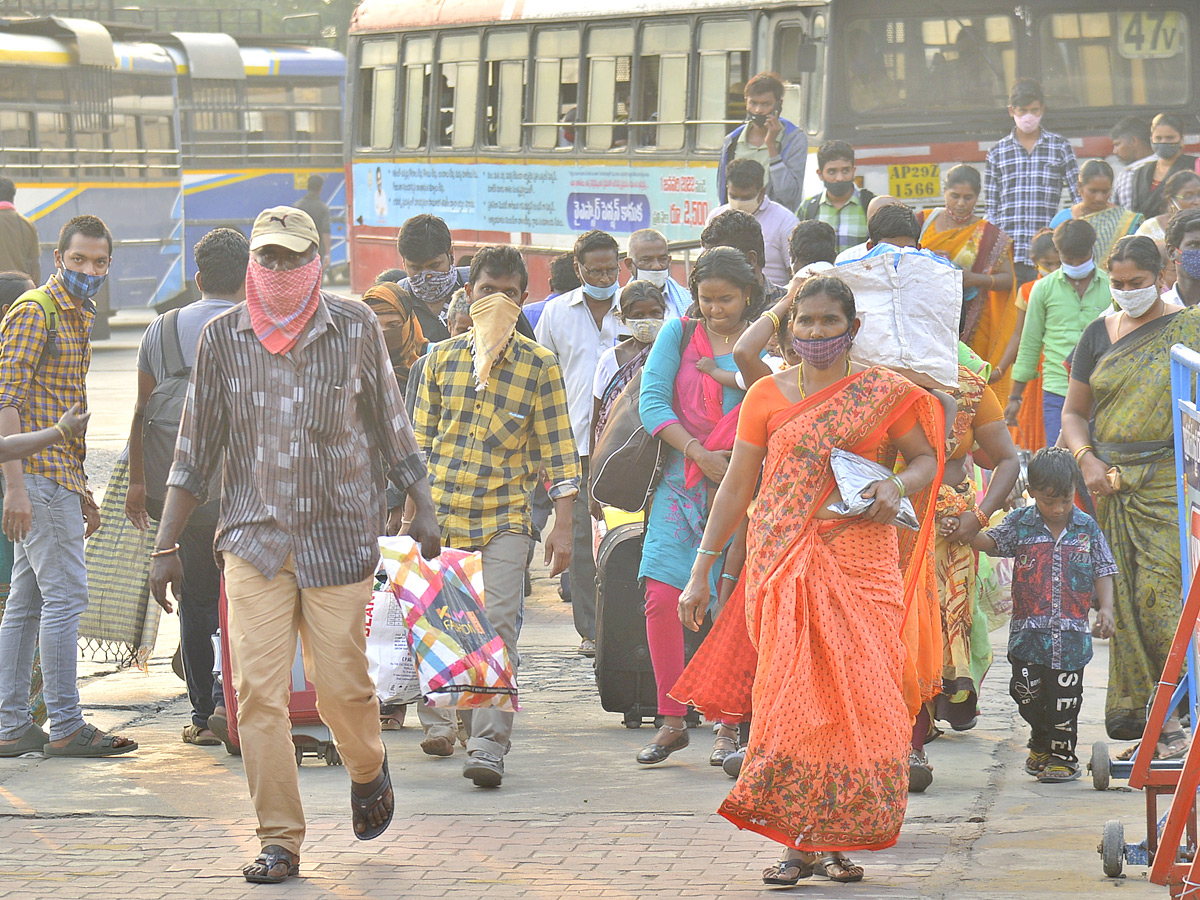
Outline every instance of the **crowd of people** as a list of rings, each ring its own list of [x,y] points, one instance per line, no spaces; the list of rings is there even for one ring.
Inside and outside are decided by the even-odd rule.
[[[1172,344],[1200,344],[1200,180],[1173,116],[1123,120],[1111,132],[1122,172],[1097,159],[1078,167],[1069,141],[1041,127],[1046,101],[1036,81],[1018,80],[1009,97],[1014,129],[988,152],[984,175],[966,163],[945,171],[942,206],[920,211],[859,186],[852,145],[831,139],[815,154],[823,191],[803,199],[804,132],[778,116],[783,84],[765,73],[747,82],[747,119],[721,151],[720,196],[684,285],[665,236],[649,228],[630,234],[624,252],[614,235],[589,230],[550,266],[550,297],[531,303],[527,263],[513,246],[485,246],[457,262],[447,223],[424,212],[407,219],[396,237],[400,268],[384,271],[359,303],[321,289],[329,226],[294,206],[263,210],[249,235],[217,228],[195,246],[199,301],[155,319],[141,341],[125,510],[137,528],[157,528],[149,578],[154,598],[169,612],[178,597],[191,718],[181,737],[189,744],[229,743],[229,717],[212,669],[219,585],[223,577],[240,740],[263,852],[243,870],[248,881],[280,882],[298,873],[305,826],[288,724],[288,675],[299,636],[321,709],[350,777],[354,834],[367,841],[387,829],[395,804],[381,730],[403,724],[404,706],[379,707],[367,668],[362,624],[382,534],[409,533],[429,559],[443,546],[481,551],[487,616],[518,670],[520,628],[536,544],[571,606],[583,656],[596,656],[597,594],[594,524],[605,512],[588,488],[619,399],[633,391],[642,428],[666,450],[644,514],[640,575],[661,727],[635,760],[655,766],[689,745],[688,710],[699,709],[715,728],[710,763],[737,777],[721,814],[785,846],[763,881],[788,885],[816,873],[848,883],[865,877],[848,853],[894,845],[910,793],[931,788],[939,725],[970,731],[992,657],[980,554],[1013,558],[1009,690],[1031,731],[1026,771],[1046,784],[1078,779],[1077,722],[1092,635],[1111,639],[1105,728],[1115,740],[1139,739],[1182,604],[1168,364]],[[53,273],[42,286],[27,248],[0,278],[0,448],[5,484],[3,531],[14,547],[12,588],[0,629],[0,755],[114,756],[137,750],[136,741],[85,724],[75,683],[75,632],[88,596],[82,542],[99,524],[84,470],[84,390],[94,298],[112,261],[112,235],[98,218],[80,215],[61,230]],[[935,389],[868,360],[855,293],[838,271],[865,258],[913,253],[955,268],[963,291],[947,297],[945,314],[958,334],[956,379]],[[445,758],[465,746],[464,776],[480,787],[501,786],[515,717],[497,709],[421,709],[422,751]],[[858,497],[843,496],[832,462],[842,453],[881,467]],[[29,715],[31,672],[39,649],[51,730],[44,732]],[[181,411],[164,461],[152,413],[174,397]],[[1189,741],[1174,715],[1153,753],[1175,758]],[[20,249],[25,229],[5,220],[12,184],[0,178],[0,225]],[[711,629],[689,661],[684,630]],[[916,528],[894,524],[910,508]]]

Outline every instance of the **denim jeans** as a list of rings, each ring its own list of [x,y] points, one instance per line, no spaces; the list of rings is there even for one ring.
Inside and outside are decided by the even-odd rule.
[[[88,603],[87,577],[84,556],[84,526],[80,496],[42,475],[25,474],[24,479],[32,508],[32,524],[26,539],[15,544],[11,589],[0,631],[0,740],[17,739],[32,723],[28,702],[35,642],[39,637],[44,681],[44,696],[51,726],[51,740],[65,739],[84,725],[76,679],[78,652],[77,640],[79,621]]]

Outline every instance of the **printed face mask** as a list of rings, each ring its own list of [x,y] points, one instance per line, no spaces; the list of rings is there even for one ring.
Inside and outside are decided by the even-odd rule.
[[[828,368],[847,352],[853,342],[853,333],[849,330],[834,337],[819,339],[800,339],[793,335],[792,340],[793,347],[804,363],[818,369],[824,370]]]
[[[1074,279],[1080,279],[1086,277],[1094,271],[1095,267],[1094,259],[1089,259],[1083,263],[1078,265],[1072,265],[1068,264],[1064,261],[1061,265],[1061,269],[1067,277]]]
[[[650,319],[627,319],[625,323],[635,340],[643,344],[652,344],[664,325],[664,319],[648,318]]]
[[[1170,159],[1174,157],[1179,153],[1182,145],[1178,142],[1152,142],[1151,147],[1153,154],[1161,159]]]
[[[1179,266],[1191,279],[1200,280],[1200,249],[1181,250],[1180,255]]]
[[[72,296],[82,300],[91,300],[100,290],[107,278],[107,274],[99,275],[93,275],[64,268],[59,270],[61,280],[68,293]]]
[[[1157,285],[1152,284],[1143,288],[1125,291],[1123,290],[1111,289],[1112,298],[1119,308],[1133,318],[1139,318],[1150,310],[1159,296]]]
[[[446,299],[453,290],[457,284],[455,271],[452,267],[449,272],[424,272],[410,277],[409,282],[413,292],[421,302],[431,304]]]
[[[1014,117],[1014,122],[1018,130],[1023,133],[1028,134],[1033,133],[1039,126],[1042,116],[1033,114],[1026,114]]]
[[[667,280],[669,276],[669,269],[658,270],[637,269],[637,280],[643,280],[652,284],[660,290],[665,289]]]

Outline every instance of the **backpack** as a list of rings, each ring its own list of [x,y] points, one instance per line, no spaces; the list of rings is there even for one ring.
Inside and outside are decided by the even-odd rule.
[[[34,369],[35,374],[40,371],[48,358],[56,359],[61,356],[61,349],[58,342],[58,331],[59,313],[54,300],[45,291],[36,289],[26,292],[11,303],[4,317],[5,324],[18,306],[30,303],[34,303],[42,309],[47,335],[40,357]]]
[[[823,191],[805,200],[797,212],[798,217],[801,221],[818,219],[819,210],[824,191]],[[859,198],[864,211],[876,195],[866,188],[859,188]]]
[[[167,489],[166,482],[174,457],[175,446],[181,424],[191,370],[184,361],[178,328],[179,309],[172,309],[163,316],[160,333],[162,358],[165,377],[158,381],[146,402],[142,430],[143,470],[147,498],[165,502]]]

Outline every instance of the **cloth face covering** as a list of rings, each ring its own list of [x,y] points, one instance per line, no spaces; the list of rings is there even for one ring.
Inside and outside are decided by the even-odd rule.
[[[107,274],[101,275],[93,275],[64,268],[59,269],[60,279],[64,287],[70,295],[82,300],[90,300],[97,294],[107,278]]]
[[[1094,259],[1089,259],[1083,263],[1078,265],[1070,265],[1065,262],[1061,263],[1061,269],[1067,277],[1074,279],[1080,279],[1086,277],[1094,271],[1095,267]]]
[[[1159,296],[1157,285],[1153,284],[1143,288],[1127,291],[1111,289],[1111,296],[1120,309],[1135,319],[1140,317],[1150,309]]]
[[[410,276],[409,283],[413,292],[419,300],[427,304],[433,304],[446,298],[452,291],[456,284],[456,273],[452,267],[448,272],[425,272]]]
[[[308,264],[292,270],[273,270],[260,265],[252,256],[248,265],[246,281],[246,300],[255,334],[268,352],[275,354],[285,353],[293,348],[318,306],[322,271],[320,258],[317,254]]]
[[[1027,114],[1019,116],[1013,118],[1018,130],[1025,134],[1029,134],[1036,130],[1040,124],[1041,116],[1032,114]]]
[[[627,319],[625,322],[635,340],[643,344],[652,344],[664,325],[664,319],[648,318],[650,319]]]
[[[829,368],[836,360],[847,352],[853,342],[854,336],[850,329],[834,337],[819,339],[802,339],[792,336],[793,347],[804,363],[821,370]]]
[[[744,212],[751,215],[755,214],[761,206],[761,199],[757,197],[749,200],[730,198],[729,205],[731,209]]]
[[[637,269],[637,280],[643,280],[652,284],[661,291],[665,288],[669,273],[668,269],[659,270]]]
[[[1153,142],[1151,146],[1152,151],[1156,157],[1166,160],[1172,158],[1178,154],[1182,145],[1178,142]]]
[[[840,198],[847,196],[853,192],[855,185],[853,181],[843,181],[841,182],[824,182],[827,192],[831,197]]]
[[[521,306],[505,294],[496,292],[471,303],[471,315],[473,324],[471,336],[477,393],[487,387],[491,368],[511,339],[521,310]]]
[[[410,308],[404,301],[405,296],[412,303],[412,297],[395,284],[386,283],[372,286],[361,298],[378,314],[382,312],[395,312],[401,317],[402,323],[398,328],[385,333],[385,338],[391,337],[395,331],[394,346],[388,346],[389,357],[394,369],[399,373],[405,375],[419,356],[426,342],[421,328]]]
[[[1200,280],[1200,250],[1184,250],[1180,252],[1180,258],[1179,265],[1188,276],[1193,279]]]

